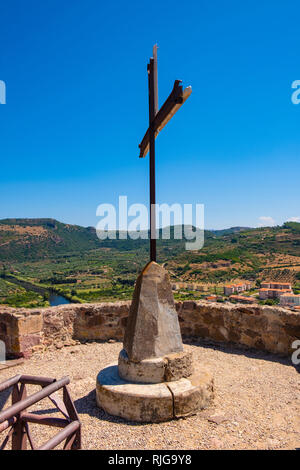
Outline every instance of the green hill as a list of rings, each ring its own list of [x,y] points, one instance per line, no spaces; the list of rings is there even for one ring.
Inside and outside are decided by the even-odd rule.
[[[2,219],[0,222],[0,260],[5,261],[22,261],[37,260],[66,253],[76,253],[93,249],[99,247],[99,241],[96,235],[96,230],[92,227],[84,228],[76,225],[64,224],[52,219]]]
[[[61,223],[53,219],[5,219],[0,221],[0,277],[3,281],[0,285],[0,303],[6,303],[10,305],[22,305],[44,304],[46,300],[41,293],[41,289],[52,289],[77,301],[94,301],[130,298],[137,274],[149,259],[149,240],[145,239],[113,239],[99,240],[94,228]],[[300,224],[295,222],[287,222],[283,226],[255,228],[235,227],[228,229],[205,232],[205,243],[203,249],[196,251],[185,251],[185,239],[177,240],[173,238],[174,227],[171,227],[171,240],[157,240],[157,260],[166,266],[173,281],[186,283],[193,282],[208,285],[213,289],[229,281],[247,279],[257,282],[269,279],[293,282],[296,286],[300,279]],[[32,292],[24,299],[24,292],[19,289],[28,290],[26,282],[32,284],[32,291],[36,292],[35,299]],[[17,290],[12,286],[13,282],[17,282]]]

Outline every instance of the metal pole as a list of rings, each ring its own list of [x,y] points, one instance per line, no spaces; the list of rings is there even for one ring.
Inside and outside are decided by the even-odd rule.
[[[52,394],[64,386],[69,384],[70,380],[68,376],[63,378],[50,384],[46,386],[41,390],[25,398],[23,396],[20,400],[16,395],[14,398],[14,404],[4,410],[0,412],[0,424],[13,416],[17,414],[46,397]]]
[[[156,261],[156,216],[155,205],[156,201],[155,188],[155,136],[154,119],[158,110],[158,96],[157,73],[157,46],[155,45],[153,49],[153,57],[148,65],[148,78],[149,100],[149,145],[150,147],[149,152],[150,194],[150,261]]]
[[[44,444],[37,449],[38,450],[50,450],[54,448],[58,445],[64,440],[68,437],[73,434],[79,429],[80,429],[80,422],[78,421],[74,421],[69,424],[61,431]],[[77,449],[77,444],[76,447]]]
[[[27,450],[27,436],[25,426],[21,420],[22,410],[19,410],[16,416],[17,420],[13,427],[12,442],[12,450]],[[21,384],[20,389],[16,383],[13,387],[12,396],[12,400],[13,404],[10,410],[13,406],[17,406],[19,402],[26,399],[27,395],[26,388],[25,384]]]

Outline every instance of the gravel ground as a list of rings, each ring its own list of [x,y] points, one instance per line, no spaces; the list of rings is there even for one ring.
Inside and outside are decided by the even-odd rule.
[[[60,378],[68,374],[71,380],[69,388],[82,422],[82,449],[226,449],[291,449],[300,448],[300,370],[293,367],[289,359],[282,359],[270,354],[209,343],[186,343],[186,349],[192,350],[195,363],[202,364],[214,375],[216,396],[212,407],[194,416],[159,424],[148,424],[128,423],[119,418],[111,417],[95,406],[95,382],[98,371],[117,359],[122,344],[118,342],[95,343],[91,342],[61,349],[54,352],[37,353],[23,364],[17,367],[0,371],[0,382],[19,373]],[[40,445],[59,431],[45,426],[30,425],[35,444]],[[56,416],[55,410],[51,402],[47,399],[30,409],[32,410],[44,409]],[[28,391],[32,393],[40,388],[29,386]]]

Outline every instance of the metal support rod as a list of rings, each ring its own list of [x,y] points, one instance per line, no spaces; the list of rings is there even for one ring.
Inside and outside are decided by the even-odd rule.
[[[0,384],[0,392],[1,392],[9,388],[19,382],[19,381],[22,376],[21,375],[17,375],[1,383]]]
[[[0,424],[0,432],[2,432],[9,428],[9,427],[15,425],[17,421],[17,419],[16,417],[12,417]]]
[[[51,384],[46,386],[41,390],[18,402],[17,402],[5,410],[0,413],[0,423],[19,413],[40,400],[50,395],[54,392],[66,385],[70,382],[69,377],[65,377]]]
[[[21,383],[33,385],[39,385],[43,387],[55,382],[57,380],[56,379],[45,377],[39,377],[28,375],[21,375],[19,382]]]
[[[0,433],[11,427],[8,434],[0,445],[0,450],[4,449],[11,437],[11,446],[12,450],[26,450],[28,441],[32,449],[35,450],[35,446],[32,440],[29,423],[40,424],[53,427],[63,428],[64,429],[39,449],[52,449],[66,439],[63,450],[75,450],[81,448],[81,426],[78,414],[70,396],[67,386],[69,382],[69,377],[65,377],[57,381],[53,378],[29,376],[30,375],[18,375],[0,384],[0,391],[8,390],[12,387],[12,406],[0,412]],[[46,397],[50,399],[66,418],[59,418],[48,415],[41,416],[36,413],[31,413],[24,410]],[[40,385],[43,389],[27,398],[26,386],[28,384]],[[63,400],[56,396],[55,392],[63,387]]]
[[[34,413],[24,412],[23,414],[22,412],[21,420],[28,423],[45,425],[54,427],[63,428],[68,425],[70,421],[66,419],[62,418],[54,417],[50,415],[38,415]],[[0,426],[0,431],[1,429],[1,424]]]
[[[69,436],[73,434],[75,432],[80,428],[80,424],[79,421],[74,421],[66,426],[65,428],[39,448],[37,449],[40,450],[50,450],[54,448],[58,445]]]
[[[27,450],[27,437],[26,428],[24,424],[21,420],[22,410],[18,410],[20,411],[16,413],[17,422],[13,425],[12,444],[12,450]],[[17,404],[23,401],[27,398],[27,393],[25,384],[20,385],[16,384],[13,386],[12,397],[12,402],[13,404],[11,408]]]

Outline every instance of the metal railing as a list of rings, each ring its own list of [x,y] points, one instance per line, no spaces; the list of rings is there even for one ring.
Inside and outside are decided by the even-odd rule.
[[[17,375],[0,384],[0,393],[7,390],[12,396],[12,405],[0,412],[0,433],[9,430],[2,443],[0,443],[0,450],[4,449],[11,438],[11,446],[12,450],[26,450],[28,441],[32,450],[48,450],[53,449],[65,440],[63,450],[81,449],[81,424],[76,410],[69,393],[67,386],[70,381],[67,376],[59,380],[51,378],[30,376],[28,375]],[[38,424],[55,427],[62,428],[62,430],[40,447],[36,447],[33,442],[28,423]],[[47,397],[48,397],[58,410],[63,414],[64,418],[60,418],[49,415],[27,412],[27,408]],[[42,386],[41,390],[31,395],[27,396],[26,384]],[[63,398],[62,400],[54,393],[61,389],[63,392]]]

